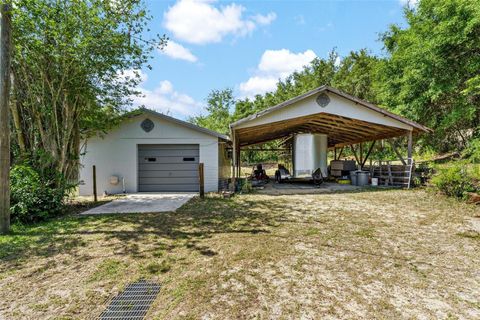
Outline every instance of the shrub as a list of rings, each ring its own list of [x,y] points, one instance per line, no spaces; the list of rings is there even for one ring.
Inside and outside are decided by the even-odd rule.
[[[480,138],[478,139],[471,139],[466,149],[463,151],[462,156],[467,159],[472,163],[480,164]]]
[[[246,179],[245,180],[243,186],[242,184],[241,192],[244,193],[249,193],[253,191],[253,189],[251,181],[250,181]]]
[[[57,176],[53,179],[52,174],[46,174],[42,175],[30,166],[26,165],[17,165],[12,168],[10,173],[11,199],[11,210],[12,220],[26,223],[39,221],[58,214],[62,211],[65,199],[70,188],[64,181]]]
[[[475,179],[473,175],[469,170],[467,163],[463,161],[459,161],[447,166],[439,167],[436,168],[436,174],[432,177],[431,182],[438,190],[449,196],[460,198],[464,198],[467,192],[474,192],[479,191],[478,187],[475,183]]]

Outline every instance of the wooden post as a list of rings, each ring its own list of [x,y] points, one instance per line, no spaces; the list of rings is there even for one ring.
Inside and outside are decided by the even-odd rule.
[[[363,143],[361,142],[359,147],[360,153],[360,159],[361,169],[363,170],[364,161],[363,156]]]
[[[236,156],[237,158],[236,151],[236,146],[235,131],[233,130],[231,130],[232,138],[233,149],[232,150],[232,186],[233,184],[232,190],[233,188],[232,192],[235,193],[236,185],[236,180],[237,182],[236,175]]]
[[[393,150],[397,156],[400,161],[401,161],[403,165],[406,165],[406,163],[401,154],[397,149],[393,140],[394,139],[391,139],[387,140],[391,146]]]
[[[343,145],[342,148],[341,148],[337,158],[337,160],[340,160],[341,157],[344,149]]]
[[[0,234],[5,234],[9,232],[10,228],[10,181],[9,177],[10,173],[10,139],[9,116],[10,75],[11,47],[11,5],[9,1],[2,1],[1,7],[0,36],[0,187]]]
[[[338,148],[334,147],[334,160],[337,160],[337,149]]]
[[[407,161],[410,166],[412,159],[412,154],[413,138],[412,131],[409,131],[408,136],[407,156]]]
[[[357,165],[361,165],[361,163],[357,155],[356,149],[355,149],[353,145],[350,145],[351,150],[354,156],[356,161],[359,164]]]
[[[204,199],[204,193],[205,195],[204,188],[204,163],[199,163],[199,178],[200,189],[199,191],[201,200],[202,199]]]
[[[364,159],[363,158],[362,166],[362,168],[365,164],[371,153],[376,142],[376,140],[374,140],[370,146],[370,148],[369,148],[367,153]]]
[[[96,166],[94,165],[92,166],[93,178],[93,190],[94,198],[94,202],[96,202],[98,201],[97,196],[97,191],[96,174]]]
[[[237,148],[237,177],[240,178],[241,176],[241,161],[240,157],[241,157],[240,145],[238,145]]]

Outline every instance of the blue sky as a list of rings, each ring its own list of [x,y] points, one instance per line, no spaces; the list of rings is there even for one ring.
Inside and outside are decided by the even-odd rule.
[[[391,23],[404,24],[403,8],[407,0],[359,1],[236,1],[189,0],[170,1],[146,0],[147,6],[153,16],[150,26],[153,32],[167,35],[171,39],[164,52],[156,52],[151,64],[153,70],[141,70],[142,81],[139,88],[143,96],[135,99],[134,105],[142,105],[182,119],[202,113],[208,93],[214,89],[233,88],[237,97],[248,97],[271,89],[277,80],[300,68],[315,57],[326,57],[334,47],[341,56],[347,55],[350,51],[365,48],[376,54],[382,54],[382,45],[378,40],[380,33],[386,30]]]

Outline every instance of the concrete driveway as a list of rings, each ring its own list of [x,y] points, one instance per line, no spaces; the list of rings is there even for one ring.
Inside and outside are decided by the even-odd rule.
[[[163,212],[174,211],[180,207],[196,195],[198,193],[138,193],[136,194],[130,194],[125,196],[124,198],[116,199],[108,203],[91,209],[82,213],[84,215],[118,213],[136,213],[159,212]]]

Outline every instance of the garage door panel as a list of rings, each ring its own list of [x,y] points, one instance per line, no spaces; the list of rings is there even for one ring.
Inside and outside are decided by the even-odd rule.
[[[198,184],[198,177],[179,177],[175,178],[155,177],[145,177],[147,178],[142,178],[142,185],[167,185],[188,184],[194,184],[192,185]]]
[[[177,164],[171,163],[166,164],[156,163],[143,163],[139,164],[139,169],[140,171],[149,170],[160,170],[181,171],[185,170],[189,171],[194,171],[198,172],[198,164],[194,163],[181,163]]]
[[[168,150],[198,150],[199,148],[198,144],[141,144],[143,145],[139,145],[139,150],[149,150],[153,149]]]
[[[180,178],[191,177],[195,175],[198,175],[198,171],[194,170],[173,171],[169,170],[144,170],[139,172],[139,178],[161,177],[162,178]]]
[[[199,151],[198,149],[194,150],[186,149],[151,149],[145,150],[141,149],[143,150],[139,150],[138,155],[139,157],[160,156],[158,157],[169,156],[175,156],[184,157],[182,156],[198,157],[199,155]]]
[[[171,191],[175,192],[186,191],[199,191],[199,176],[198,172],[199,154],[199,145],[188,145],[178,144],[176,145],[138,145],[138,189],[142,192],[154,192]]]
[[[162,157],[158,156],[147,156],[143,157],[139,157],[139,162],[140,164],[149,163],[153,164],[157,163],[164,164],[188,164],[193,163],[198,164],[199,162],[199,157],[197,156],[183,156],[179,157],[173,156],[166,156]]]
[[[139,186],[140,192],[198,192],[199,190],[199,186],[197,185],[185,184],[187,185],[141,185]]]

